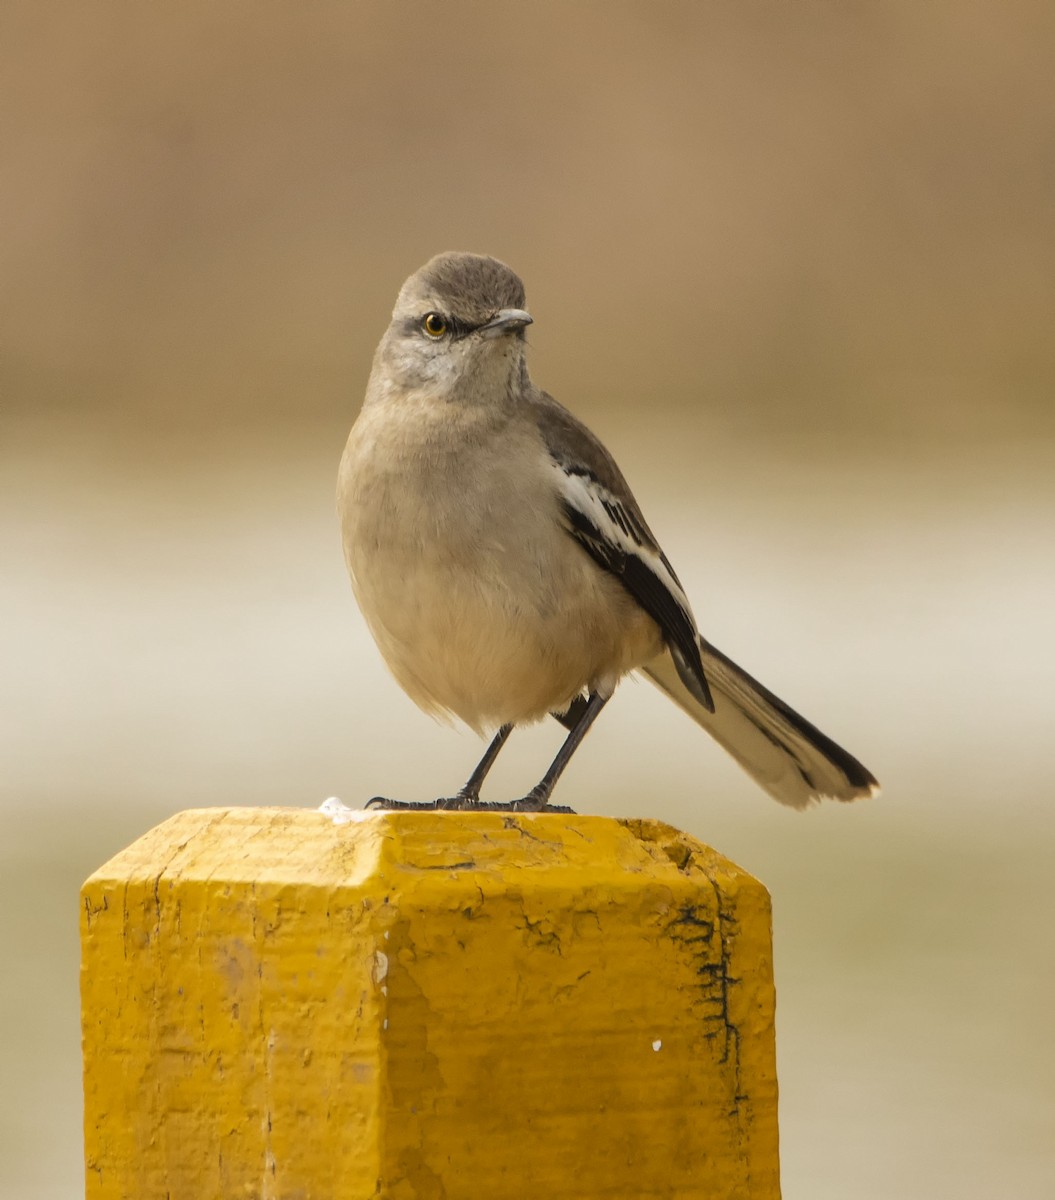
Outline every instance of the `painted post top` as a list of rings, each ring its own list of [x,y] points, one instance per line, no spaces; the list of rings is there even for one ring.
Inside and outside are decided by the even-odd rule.
[[[93,873],[82,889],[82,995],[88,1197],[235,1196],[517,1198],[538,1193],[568,1197],[778,1197],[773,983],[769,899],[761,884],[710,848],[661,822],[559,814],[325,812],[295,809],[226,808],[184,811],[160,825]]]

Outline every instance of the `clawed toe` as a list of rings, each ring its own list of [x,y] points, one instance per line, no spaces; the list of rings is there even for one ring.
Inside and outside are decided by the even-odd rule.
[[[363,807],[367,810],[395,811],[418,810],[432,810],[436,808],[439,802],[418,802],[400,801],[378,796],[369,800]]]
[[[472,796],[460,794],[453,797],[442,797],[432,801],[401,801],[378,796],[374,797],[365,804],[366,809],[389,811],[433,811],[442,810],[449,811],[473,809],[481,807],[479,800]]]
[[[363,807],[368,810],[389,811],[470,811],[532,813],[537,812],[571,814],[575,811],[567,806],[549,804],[535,796],[529,795],[518,800],[503,802],[488,802],[471,795],[459,794],[453,797],[442,797],[432,801],[401,801],[378,796],[371,798]]]

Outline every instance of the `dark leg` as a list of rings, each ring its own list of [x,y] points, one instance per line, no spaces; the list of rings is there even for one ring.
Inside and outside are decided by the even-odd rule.
[[[607,698],[591,692],[587,702],[583,705],[578,719],[540,783],[522,799],[505,803],[483,803],[479,806],[489,811],[497,810],[535,812],[539,811],[562,812],[573,812],[569,807],[549,805],[549,799],[557,782],[577,748],[606,703]]]
[[[459,797],[470,800],[475,804],[479,801],[481,787],[490,769],[513,729],[512,724],[506,724],[499,729],[481,760],[462,789],[458,793]]]
[[[564,716],[576,719],[572,729],[540,783],[522,799],[509,802],[484,802],[479,799],[479,789],[513,726],[503,726],[496,735],[481,761],[462,790],[455,797],[441,798],[431,802],[413,802],[389,800],[380,796],[371,799],[365,807],[392,810],[437,810],[468,809],[490,811],[535,812],[543,811],[569,813],[573,809],[548,803],[557,782],[577,748],[606,703],[608,699],[593,692],[586,701],[577,700]]]
[[[490,769],[513,729],[513,725],[505,725],[500,728],[488,747],[484,755],[466,783],[455,797],[441,798],[431,802],[413,802],[389,800],[382,797],[375,797],[368,801],[365,807],[393,810],[406,810],[465,809],[477,807],[480,803],[479,794],[483,783]]]

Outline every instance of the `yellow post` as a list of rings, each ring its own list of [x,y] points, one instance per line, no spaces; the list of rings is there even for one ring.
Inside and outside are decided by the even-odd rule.
[[[88,1200],[367,1200],[523,1200],[536,1196],[617,1200],[772,1200],[779,1197],[773,989],[769,898],[762,885],[709,848],[659,822],[582,816],[461,813],[368,813],[341,825],[320,811],[216,808],[181,812],[96,871],[82,890],[82,994]]]

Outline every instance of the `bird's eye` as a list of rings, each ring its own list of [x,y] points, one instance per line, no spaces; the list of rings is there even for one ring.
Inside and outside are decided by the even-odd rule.
[[[432,338],[437,339],[441,338],[446,332],[448,327],[446,319],[439,312],[430,312],[424,317],[422,326],[427,335]]]

